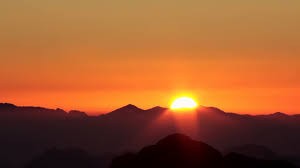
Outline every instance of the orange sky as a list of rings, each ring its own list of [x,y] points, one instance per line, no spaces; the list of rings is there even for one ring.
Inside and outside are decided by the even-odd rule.
[[[132,0],[128,1],[114,0],[108,1],[30,0],[21,3],[16,0],[5,0],[0,2],[0,79],[0,101],[14,103],[20,105],[36,105],[54,108],[77,109],[94,113],[105,112],[129,103],[135,104],[143,108],[149,108],[157,105],[168,106],[172,97],[183,92],[191,93],[197,97],[202,105],[216,106],[224,110],[243,113],[271,113],[277,111],[292,113],[300,113],[299,101],[300,97],[300,44],[300,1],[289,0],[285,1],[275,1],[267,0],[238,2],[234,0],[224,2],[214,1],[186,1],[154,0],[150,2]]]

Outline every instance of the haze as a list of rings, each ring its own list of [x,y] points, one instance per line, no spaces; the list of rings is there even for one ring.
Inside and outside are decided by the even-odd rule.
[[[36,105],[69,109],[74,108],[92,113],[110,110],[125,104],[133,103],[145,109],[157,105],[168,106],[170,98],[178,94],[187,92],[198,96],[199,104],[219,107],[227,111],[256,114],[280,111],[288,113],[299,113],[300,85],[299,75],[300,71],[300,1],[294,0],[248,0],[244,1],[230,0],[225,1],[163,0],[142,1],[134,0],[125,1],[119,0],[82,1],[56,0],[0,0],[0,7],[0,80],[0,101],[24,105]]]

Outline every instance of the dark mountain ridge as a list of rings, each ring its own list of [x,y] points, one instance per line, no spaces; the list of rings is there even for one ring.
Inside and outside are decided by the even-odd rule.
[[[64,110],[59,108],[55,109],[51,109],[42,107],[34,106],[17,106],[13,104],[9,103],[0,103],[0,115],[4,113],[19,113],[19,115],[24,114],[24,115],[29,114],[37,114],[41,113],[46,114],[61,114],[62,116],[67,114],[71,115],[82,116],[89,116],[86,112],[75,110],[70,110],[69,112],[65,111]],[[269,114],[260,115],[239,114],[230,112],[226,112],[218,108],[214,107],[211,107],[201,106],[197,109],[197,112],[202,113],[214,114],[221,115],[241,117],[247,117],[273,119],[293,118],[297,119],[300,118],[300,114],[297,114],[289,115],[282,112],[277,112]],[[132,104],[128,104],[128,105],[122,107],[105,114],[100,115],[99,117],[114,115],[126,115],[131,114],[133,115],[138,114],[141,112],[160,112],[165,111],[170,109],[164,107],[156,106],[152,108],[144,110]]]
[[[139,167],[148,168],[198,168],[202,167],[211,168],[239,168],[243,167],[248,168],[283,168],[295,168],[296,166],[286,161],[279,160],[273,159],[268,160],[255,158],[236,153],[230,153],[223,157],[221,153],[217,150],[211,146],[205,143],[199,141],[193,140],[187,136],[180,134],[173,134],[159,141],[154,145],[152,145],[145,147],[136,154],[127,154],[117,157],[112,160],[111,168],[141,168]]]
[[[126,151],[136,151],[145,146],[153,143],[167,135],[178,132],[183,133],[190,136],[194,139],[200,139],[212,145],[221,151],[226,151],[230,148],[247,144],[254,144],[264,146],[270,149],[280,156],[292,156],[295,160],[300,159],[300,137],[299,133],[300,129],[300,119],[299,115],[276,114],[264,115],[244,115],[225,112],[217,108],[211,107],[198,107],[194,120],[189,122],[195,126],[194,130],[188,129],[180,129],[177,121],[173,116],[173,114],[169,109],[161,107],[156,107],[145,110],[130,104],[106,114],[98,116],[88,116],[86,113],[78,111],[71,111],[67,112],[61,109],[50,109],[39,107],[21,107],[6,103],[0,103],[0,158],[18,164],[22,164],[30,159],[34,156],[50,148],[57,147],[77,147],[94,154],[114,153],[116,154]]]

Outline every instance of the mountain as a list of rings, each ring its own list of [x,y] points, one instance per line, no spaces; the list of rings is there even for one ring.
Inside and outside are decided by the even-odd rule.
[[[125,106],[115,110],[107,114],[108,115],[121,115],[119,114],[126,115],[131,113],[133,114],[138,113],[143,111],[143,110],[134,105],[130,104],[129,104]]]
[[[154,145],[148,146],[144,148],[136,154],[129,157],[125,155],[115,158],[112,162],[111,168],[137,168],[141,167],[146,168],[184,168],[182,167],[193,168],[206,167],[213,168],[220,164],[222,160],[222,154],[212,147],[202,142],[195,141],[184,135],[180,134],[173,134],[161,140]]]
[[[169,109],[157,106],[146,110],[144,110],[142,109],[137,107],[137,106],[130,104],[129,104],[125,106],[115,110],[111,112],[100,116],[101,117],[113,117],[127,119],[125,118],[136,117],[140,116],[153,115],[160,114]]]
[[[266,168],[266,167],[271,168],[294,168],[295,166],[290,163],[286,161],[276,160],[267,160],[254,158],[235,153],[231,153],[223,157],[219,151],[207,144],[199,141],[194,140],[182,134],[173,134],[161,140],[154,145],[152,145],[145,147],[139,152],[135,154],[128,154],[122,155],[113,159],[110,168],[141,168],[139,167],[148,168],[198,168],[202,167],[211,168]]]
[[[84,112],[76,110],[72,110],[68,112],[68,116],[72,117],[81,118],[85,118],[89,116]]]
[[[53,148],[47,150],[40,155],[36,157],[26,164],[25,168],[66,168],[70,167],[75,168],[98,168],[102,167],[119,168],[141,168],[139,167],[148,168],[197,168],[201,167],[214,168],[239,168],[243,167],[248,168],[292,168],[296,168],[295,166],[287,161],[274,159],[272,160],[259,159],[235,153],[231,153],[224,156],[215,148],[203,142],[194,140],[185,135],[176,133],[168,136],[160,140],[155,144],[144,147],[137,153],[128,153],[112,158],[94,156],[81,149],[71,148],[63,149]]]
[[[168,108],[160,107],[161,106],[156,106],[147,110],[146,111],[153,113],[160,113],[168,110]]]
[[[178,133],[183,133],[197,140],[201,140],[210,144],[224,153],[233,147],[242,146],[248,144],[253,144],[261,146],[266,146],[281,157],[299,160],[300,152],[300,117],[297,115],[289,115],[282,113],[278,113],[267,115],[243,115],[226,112],[214,107],[201,107],[196,110],[195,114],[191,120],[184,121],[181,117],[176,117],[173,112],[166,108],[160,107],[156,107],[144,110],[131,104],[125,106],[106,114],[99,116],[88,116],[86,113],[74,110],[69,112],[59,109],[51,109],[40,107],[24,107],[6,103],[0,104],[0,157],[5,164],[8,162],[19,165],[27,162],[47,149],[55,147],[62,148],[68,148],[72,147],[79,148],[96,155],[117,154],[128,151],[135,152],[147,145],[153,144],[167,135]]]
[[[50,109],[41,107],[25,106],[17,106],[13,104],[7,103],[0,103],[0,116],[3,117],[10,117],[19,118],[23,117],[32,118],[49,118],[56,117],[54,118],[61,117],[69,117],[67,116],[74,117],[87,117],[88,115],[84,112],[79,111],[75,110],[70,110],[72,111],[67,112],[62,109],[59,108],[55,109]]]
[[[141,112],[144,112],[144,110],[137,107],[137,106],[130,104],[129,104],[125,106],[108,113],[103,115],[100,115],[100,117],[111,118],[125,118],[131,116],[133,116],[134,117],[139,115],[143,113]]]
[[[10,111],[15,109],[16,108],[18,107],[13,104],[7,103],[0,103],[0,107],[1,111],[0,112],[4,113],[5,112],[10,112]]]
[[[264,146],[253,144],[245,144],[247,145],[237,146],[232,148],[228,150],[228,153],[235,153],[244,155],[250,157],[260,159],[270,160],[274,160],[278,158],[277,154],[270,149]]]
[[[41,107],[23,106],[16,106],[12,104],[6,103],[0,103],[0,116],[5,117],[61,117],[67,114],[64,110],[58,108],[56,109],[49,109]]]

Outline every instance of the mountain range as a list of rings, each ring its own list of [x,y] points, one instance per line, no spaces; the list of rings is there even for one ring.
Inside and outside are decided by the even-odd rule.
[[[284,168],[296,168],[296,166],[288,162],[283,160],[271,159],[261,159],[241,154],[234,152],[224,155],[217,150],[213,147],[203,142],[194,140],[189,137],[182,134],[172,134],[158,141],[156,144],[145,147],[136,153],[128,153],[115,158],[112,161],[111,168],[141,168],[139,167],[148,168],[198,168],[202,167],[211,168]]]
[[[201,107],[196,110],[193,116],[193,129],[180,129],[180,122],[168,108],[158,107],[160,106],[145,110],[130,104],[115,110],[109,113],[97,116],[90,116],[83,112],[74,110],[67,112],[61,109],[51,109],[39,107],[30,107],[18,106],[7,103],[0,103],[0,158],[1,156],[0,165],[4,164],[23,165],[46,150],[54,148],[79,148],[101,157],[108,158],[126,152],[135,152],[147,145],[153,144],[163,137],[175,133],[183,133],[190,136],[194,139],[207,142],[223,153],[233,150],[259,157],[264,156],[273,157],[287,158],[297,163],[300,159],[300,148],[299,144],[300,140],[300,115],[289,115],[279,112],[267,115],[243,115],[234,113],[226,112],[214,107]]]

